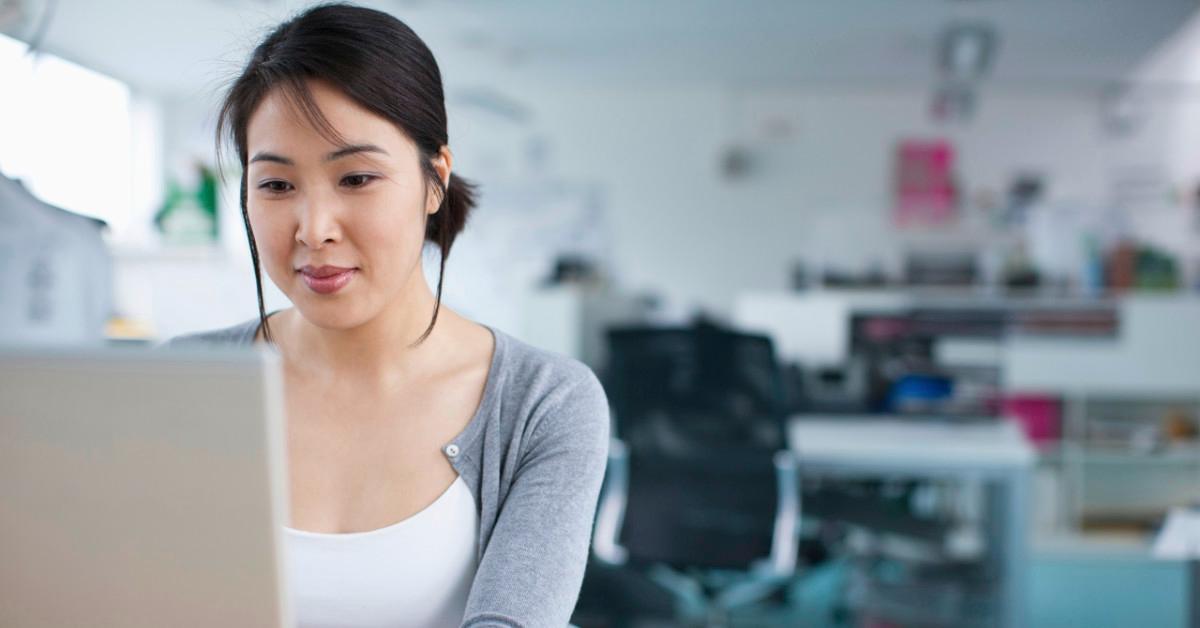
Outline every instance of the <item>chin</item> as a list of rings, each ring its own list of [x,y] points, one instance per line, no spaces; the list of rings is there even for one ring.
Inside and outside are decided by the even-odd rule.
[[[345,301],[329,300],[319,300],[308,297],[303,297],[299,299],[292,299],[294,307],[306,321],[322,329],[337,330],[351,329],[360,325],[366,321],[368,317],[361,313],[360,309]]]

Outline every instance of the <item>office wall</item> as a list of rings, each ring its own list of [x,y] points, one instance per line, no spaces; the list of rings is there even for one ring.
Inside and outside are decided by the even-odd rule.
[[[1194,170],[1166,149],[1180,122],[1178,116],[1162,115],[1164,104],[1154,101],[1123,131],[1115,131],[1105,97],[1093,89],[1038,85],[982,88],[976,116],[965,124],[939,125],[928,116],[929,90],[924,87],[876,87],[824,84],[793,88],[732,89],[718,86],[578,85],[507,87],[500,91],[521,115],[501,115],[448,89],[451,135],[458,171],[482,184],[481,209],[448,264],[447,301],[481,320],[512,328],[523,314],[520,287],[537,275],[525,267],[505,269],[503,259],[471,254],[499,233],[488,209],[505,221],[522,221],[520,212],[500,211],[487,189],[569,184],[599,189],[610,253],[609,268],[622,289],[653,292],[663,296],[670,311],[682,316],[698,307],[724,315],[738,292],[787,288],[789,264],[800,258],[810,265],[862,270],[875,263],[894,270],[907,248],[976,246],[992,237],[973,202],[982,192],[1001,197],[1015,174],[1032,171],[1047,176],[1049,202],[1102,213],[1113,194],[1113,180],[1149,172],[1179,179]],[[892,148],[900,138],[949,138],[957,147],[960,177],[970,204],[960,225],[951,228],[897,231],[889,220]],[[249,266],[233,194],[222,224],[229,227],[226,248],[243,262],[229,266],[241,273]],[[194,107],[168,114],[170,123],[210,129],[211,112]],[[205,306],[193,319],[237,320],[254,312],[231,314],[229,301]],[[744,175],[729,177],[721,166],[731,147],[742,151],[749,161]],[[1149,219],[1149,230],[1194,240],[1178,229],[1179,218],[1171,213],[1168,220]],[[199,132],[196,139],[174,139],[176,145],[198,146],[208,138]],[[234,299],[244,311],[252,299]]]
[[[892,147],[898,139],[946,137],[957,145],[961,177],[969,197],[985,190],[1002,196],[1014,175],[1030,171],[1047,176],[1051,202],[1101,209],[1110,195],[1110,179],[1124,170],[1160,170],[1166,157],[1162,145],[1170,130],[1163,121],[1149,116],[1136,130],[1117,137],[1106,129],[1097,92],[1084,90],[983,89],[976,117],[967,125],[940,126],[928,120],[928,90],[837,86],[733,92],[725,88],[572,88],[531,90],[519,96],[534,112],[527,124],[528,135],[548,138],[546,169],[562,179],[596,181],[603,187],[613,242],[613,267],[620,282],[630,289],[659,291],[676,304],[725,312],[738,291],[786,288],[788,263],[797,258],[854,269],[877,262],[895,268],[906,246],[955,246],[987,238],[982,216],[970,214],[958,228],[897,232],[889,219]],[[488,128],[467,123],[452,136],[464,171],[470,175],[473,144],[484,143]],[[723,176],[721,162],[730,146],[745,149],[751,164],[743,177]]]

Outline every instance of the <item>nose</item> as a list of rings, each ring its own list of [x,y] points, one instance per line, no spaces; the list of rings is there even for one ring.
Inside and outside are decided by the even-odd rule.
[[[340,225],[338,219],[338,208],[335,200],[326,196],[310,197],[297,206],[298,222],[295,237],[296,241],[310,248],[320,248],[326,244],[334,243],[340,241],[342,237]]]

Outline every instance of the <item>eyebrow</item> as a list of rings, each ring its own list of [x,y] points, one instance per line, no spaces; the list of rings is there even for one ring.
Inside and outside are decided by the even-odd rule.
[[[370,152],[390,155],[387,151],[377,145],[369,144],[356,144],[347,146],[332,152],[326,155],[323,161],[330,162],[351,155]],[[255,154],[249,163],[253,163],[261,161],[273,162],[289,166],[294,165],[294,161],[289,158],[273,153],[264,151]]]

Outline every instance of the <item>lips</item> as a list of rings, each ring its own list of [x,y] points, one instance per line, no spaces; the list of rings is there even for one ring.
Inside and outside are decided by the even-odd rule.
[[[335,293],[347,285],[357,273],[357,268],[338,267],[325,265],[320,267],[305,266],[299,270],[306,285],[314,292],[324,295]]]
[[[351,267],[340,267],[329,265],[324,265],[319,267],[315,267],[310,265],[306,265],[299,269],[301,273],[315,278],[322,279],[341,274],[355,269]]]

